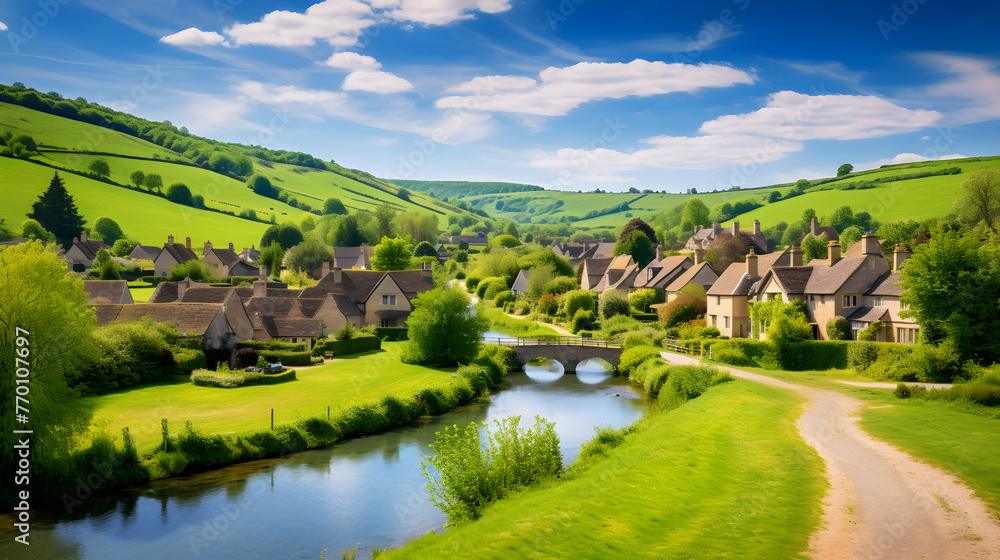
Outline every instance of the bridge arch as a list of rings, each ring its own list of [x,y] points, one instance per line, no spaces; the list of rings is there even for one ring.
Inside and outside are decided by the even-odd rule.
[[[522,366],[531,360],[537,358],[549,358],[558,362],[564,367],[564,373],[575,375],[578,364],[586,359],[598,358],[610,364],[613,372],[617,371],[622,351],[620,347],[612,345],[605,340],[570,337],[563,337],[551,340],[507,338],[487,339],[486,342],[505,345],[512,347],[519,362]]]

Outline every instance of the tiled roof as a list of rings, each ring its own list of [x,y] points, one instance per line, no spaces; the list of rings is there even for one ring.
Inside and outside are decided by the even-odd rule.
[[[489,239],[485,236],[450,236],[448,239],[449,244],[458,244],[464,241],[465,242],[471,245],[486,245]]]
[[[341,283],[335,282],[335,272],[331,272],[314,286],[302,291],[300,297],[307,298],[324,298],[329,294],[341,294],[349,297],[356,302],[365,302],[372,291],[385,276],[391,277],[408,299],[433,288],[433,283],[430,277],[425,277],[423,270],[398,271],[341,270]]]
[[[178,295],[180,291],[177,286],[182,283],[186,283],[187,290],[198,288],[208,288],[210,284],[191,281],[189,277],[184,280],[176,282],[160,282],[154,290],[147,303],[170,303],[178,301]]]
[[[80,250],[88,260],[93,260],[100,249],[109,247],[101,240],[97,240],[89,239],[85,241],[79,241],[81,240],[74,241],[73,246]]]
[[[884,307],[860,307],[852,313],[847,318],[848,321],[870,323],[887,318],[888,312],[888,308]]]
[[[219,248],[213,248],[205,255],[206,259],[210,255],[215,255],[220,260],[223,265],[228,266],[241,261],[239,257],[233,250],[226,248],[225,249]]]
[[[186,303],[223,303],[234,291],[238,297],[248,297],[252,296],[253,292],[252,288],[244,287],[233,288],[217,287],[194,287],[186,290],[179,300]]]
[[[521,269],[518,274],[512,286],[512,291],[527,292],[528,290],[528,283],[530,275],[528,270]]]
[[[269,316],[261,316],[261,322],[263,327],[271,337],[277,338],[288,337],[313,337],[317,335],[320,325],[318,320],[306,318],[285,318]]]
[[[635,285],[638,287],[665,287],[664,284],[672,281],[671,279],[683,273],[682,268],[688,264],[694,263],[687,256],[670,256],[662,259],[657,264],[651,263],[649,267],[659,268],[651,279],[645,279],[646,275],[645,270],[638,275]]]
[[[130,254],[131,257],[136,259],[155,260],[161,249],[160,247],[154,246],[147,246],[137,245]]]
[[[746,273],[746,265],[743,263],[733,263],[727,268],[719,278],[707,292],[707,295],[719,295],[726,296],[741,295],[743,296],[748,295],[750,288],[755,280]]]
[[[268,297],[264,298],[252,297],[243,301],[247,314],[250,318],[255,328],[260,328],[264,317],[278,317],[285,318],[296,302],[296,298],[288,298]]]
[[[345,294],[339,293],[335,293],[329,295],[345,317],[359,317],[363,315],[359,307],[351,297]]]
[[[772,267],[770,272],[784,292],[788,294],[804,294],[810,278],[815,268],[802,266],[800,267]]]
[[[373,258],[374,248],[366,245],[356,247],[333,247],[334,258],[333,267],[345,269],[356,268],[371,269],[371,259]]]
[[[110,303],[114,304],[123,303],[123,299],[128,289],[127,281],[123,280],[84,280],[84,290],[88,295],[88,303]]]
[[[672,292],[678,292],[691,282],[698,274],[706,268],[717,278],[719,277],[710,264],[706,262],[702,262],[689,268],[665,287],[665,291]]]
[[[180,263],[186,262],[190,260],[198,260],[198,258],[194,251],[189,248],[184,244],[176,243],[165,243],[162,250],[159,254],[158,252],[157,259],[165,253],[171,257],[175,262]]]
[[[596,285],[604,275],[612,260],[611,258],[590,258],[585,260],[585,269],[591,286]]]
[[[879,296],[900,296],[905,290],[899,284],[901,278],[898,272],[888,272],[875,281],[875,282],[866,295]]]
[[[851,276],[856,271],[866,263],[866,256],[848,256],[837,262],[832,266],[811,266],[814,270],[808,280],[804,293],[813,294],[835,294]]]
[[[312,318],[323,304],[326,299],[316,298],[297,298],[295,305],[293,306],[293,310],[297,309],[302,316],[306,318]]]
[[[204,334],[221,309],[221,304],[205,303],[188,303],[140,304],[95,304],[99,324],[103,326],[112,321],[138,321],[145,317],[159,323],[168,324],[176,324],[180,332],[187,335],[199,335]]]

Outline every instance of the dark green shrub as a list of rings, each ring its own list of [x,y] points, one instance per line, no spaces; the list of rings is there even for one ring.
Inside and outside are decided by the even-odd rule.
[[[360,333],[356,333],[353,338],[342,340],[321,339],[317,341],[312,350],[312,355],[317,356],[323,356],[326,351],[332,352],[334,356],[346,355],[380,349],[382,341],[378,336]],[[395,329],[404,331],[405,336],[406,329]]]
[[[96,360],[85,366],[74,370],[67,375],[67,383],[72,387],[77,387],[85,394],[103,394],[119,389],[169,380],[177,373],[177,365],[170,345],[176,342],[179,333],[174,328],[145,319],[137,322],[113,322],[94,331],[93,335],[98,350]]]
[[[319,444],[328,444],[333,443],[340,439],[341,433],[334,424],[321,418],[311,417],[298,422],[298,426]]]
[[[285,366],[307,366],[311,365],[311,361],[312,353],[307,351],[297,352],[266,350],[259,353],[269,362],[273,364],[279,363]]]
[[[449,410],[448,404],[439,389],[428,388],[420,391],[417,396],[418,403],[422,406],[424,413],[431,415],[436,415]]]
[[[239,348],[233,354],[233,369],[243,369],[252,366],[256,366],[259,358],[259,351],[253,348]]]
[[[599,299],[599,315],[606,320],[617,315],[629,315],[631,308],[628,299],[625,294],[616,289],[608,289],[601,293]]]
[[[389,425],[386,415],[381,406],[375,403],[370,403],[365,405],[351,407],[338,419],[342,424],[342,431],[345,437],[352,437],[358,435],[365,435],[375,433],[384,429]]]
[[[659,358],[660,350],[658,347],[648,346],[636,346],[622,352],[619,363],[618,370],[620,375],[631,377],[633,373],[644,361]]]
[[[468,382],[475,396],[481,395],[487,392],[492,383],[491,375],[486,367],[479,365],[462,365],[456,371],[457,374]]]
[[[269,350],[275,351],[301,352],[305,350],[305,345],[300,343],[299,344],[274,340],[268,341],[247,340],[236,344],[236,349],[247,348],[253,348],[259,351]]]
[[[595,317],[593,311],[582,309],[578,309],[573,317],[572,316],[571,332],[576,333],[582,330],[592,330],[596,327],[594,323]]]
[[[907,399],[911,397],[911,392],[909,386],[904,383],[899,383],[893,392],[896,397],[902,399]]]
[[[562,314],[567,317],[572,318],[576,316],[578,310],[594,311],[596,306],[594,300],[595,294],[587,290],[577,290],[568,292],[562,296]]]
[[[177,374],[182,375],[189,376],[194,370],[206,368],[206,358],[203,351],[183,348],[171,348],[177,367]]]
[[[831,340],[851,340],[851,329],[850,324],[844,317],[836,316],[827,321],[826,328],[827,337]]]
[[[512,303],[516,300],[516,296],[512,292],[508,291],[502,291],[495,297],[494,301],[494,305],[499,308],[503,308],[507,303]]]

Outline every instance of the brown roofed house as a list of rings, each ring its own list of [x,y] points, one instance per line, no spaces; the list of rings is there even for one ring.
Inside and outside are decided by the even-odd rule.
[[[96,240],[88,239],[86,232],[82,232],[80,238],[74,238],[72,245],[66,252],[65,257],[72,264],[80,263],[86,268],[90,268],[97,253],[100,249],[109,247],[101,240]]]
[[[87,294],[87,302],[94,304],[100,303],[107,304],[131,304],[134,302],[126,280],[84,280],[84,290]]]
[[[182,339],[199,335],[202,339],[202,349],[208,354],[228,360],[236,344],[235,332],[228,321],[222,304],[210,303],[190,303],[144,304],[140,303],[127,305],[117,304],[96,304],[95,308],[99,325],[103,326],[113,321],[135,322],[147,318],[159,323],[176,326],[180,332]]]
[[[154,274],[157,276],[167,276],[173,266],[192,260],[198,260],[197,256],[191,248],[191,238],[188,237],[185,244],[174,243],[174,236],[169,234],[167,242],[163,247],[154,260]]]

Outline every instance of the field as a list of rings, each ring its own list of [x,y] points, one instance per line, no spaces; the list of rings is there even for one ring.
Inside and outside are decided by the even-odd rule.
[[[168,234],[172,234],[181,242],[188,236],[192,237],[194,247],[201,247],[205,240],[211,240],[217,245],[232,242],[240,248],[259,243],[263,233],[269,225],[175,204],[163,198],[137,192],[72,174],[61,174],[68,192],[72,195],[81,214],[92,224],[99,216],[109,216],[116,220],[126,234],[148,245],[161,245],[166,242]],[[0,157],[0,171],[6,184],[16,188],[4,188],[4,204],[0,206],[0,217],[17,229],[26,218],[25,214],[30,211],[31,205],[48,186],[53,174],[52,169],[25,161]]]
[[[384,342],[382,351],[372,351],[343,357],[316,367],[297,369],[297,379],[288,383],[225,389],[196,386],[190,382],[157,384],[83,399],[83,404],[93,412],[92,430],[103,428],[114,434],[120,434],[122,428],[127,427],[135,438],[140,454],[151,453],[160,442],[160,422],[163,417],[169,420],[171,434],[182,430],[187,420],[206,434],[240,432],[267,428],[270,424],[270,412],[273,408],[275,425],[313,416],[325,415],[329,405],[333,415],[340,409],[378,399],[389,394],[407,396],[425,387],[447,383],[455,368],[435,369],[401,363],[399,356],[403,342]]]
[[[798,436],[795,423],[802,401],[793,392],[739,380],[716,387],[670,413],[653,413],[643,426],[611,455],[580,474],[517,494],[490,507],[479,521],[424,536],[387,556],[397,558],[793,558],[806,549],[810,533],[819,521],[825,483],[820,457]]]

